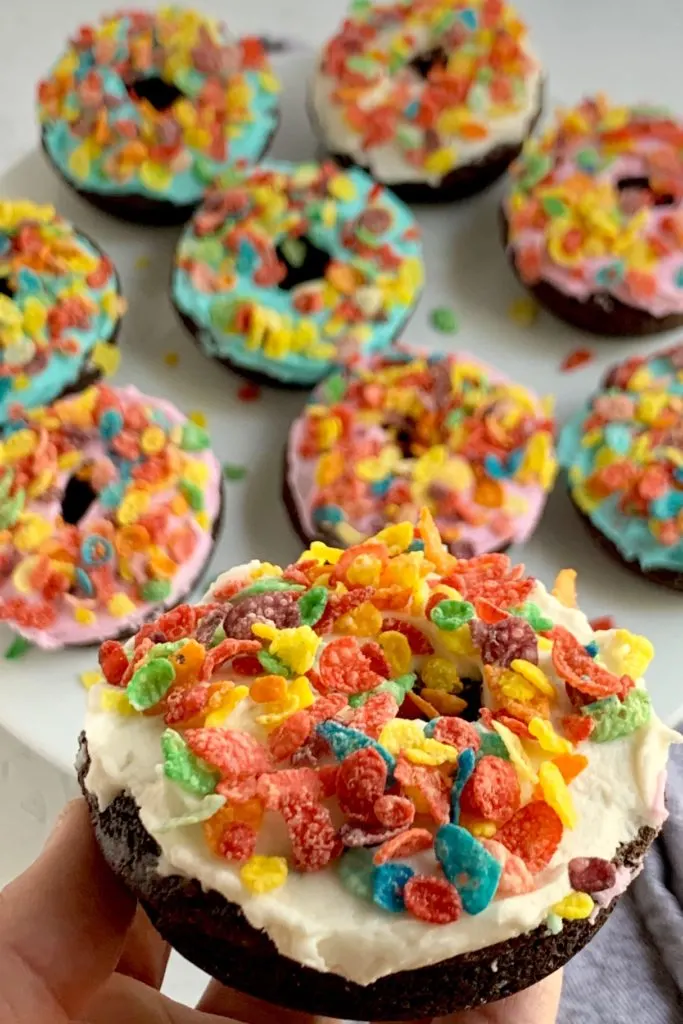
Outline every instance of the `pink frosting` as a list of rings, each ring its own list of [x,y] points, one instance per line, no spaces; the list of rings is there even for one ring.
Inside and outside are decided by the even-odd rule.
[[[140,602],[129,616],[116,617],[100,606],[96,612],[96,620],[90,625],[84,625],[76,621],[67,596],[58,600],[56,621],[46,630],[11,625],[24,637],[44,649],[55,649],[74,644],[94,644],[124,632],[132,633],[147,619],[159,603]],[[163,603],[170,607],[186,594],[196,580],[208,558],[213,545],[212,528],[217,518],[221,502],[221,467],[210,449],[191,453],[191,459],[208,467],[208,476],[204,492],[205,509],[210,524],[208,530],[203,529],[192,519],[191,526],[196,537],[196,544],[191,556],[179,566],[171,581],[171,591]],[[149,407],[163,413],[173,425],[186,423],[186,418],[175,406],[164,400],[145,396],[133,386],[115,390],[123,399],[141,400]],[[62,494],[71,474],[63,470],[55,481],[59,494],[51,501],[28,501],[26,512],[36,511],[44,518],[55,520],[60,514]],[[102,519],[109,511],[96,499],[80,521],[79,526]],[[95,460],[105,458],[105,444],[94,437],[84,448],[87,455]],[[20,596],[10,576],[0,587],[0,599],[5,600]],[[167,491],[161,491],[153,495],[150,511],[173,495]],[[189,523],[187,517],[173,517],[170,522],[171,527]],[[117,579],[117,591],[126,593],[128,589],[124,581]],[[135,555],[131,561],[133,575],[135,572]]]
[[[523,543],[531,536],[541,516],[547,496],[546,489],[538,482],[521,483],[508,477],[504,482],[506,496],[513,500],[520,499],[525,503],[524,511],[508,514],[504,529],[496,528],[495,517],[491,516],[484,524],[472,524],[456,518],[450,521],[460,529],[459,541],[471,545],[473,556],[500,548],[511,543]],[[314,510],[319,503],[320,490],[315,479],[319,456],[304,457],[301,452],[306,430],[306,413],[292,424],[288,440],[286,474],[288,488],[304,533],[311,538],[322,535],[313,517]],[[347,521],[364,536],[370,536],[384,527],[388,521],[378,506],[360,515],[347,516]],[[381,425],[363,423],[355,419],[353,431],[353,443],[376,442],[383,446],[392,440],[388,431]],[[498,384],[511,384],[509,378],[467,353],[462,352],[446,358],[452,361],[472,364],[485,372],[491,382]],[[406,504],[401,507],[400,519],[417,522],[419,511],[418,505]],[[321,397],[324,393],[324,382],[313,394],[311,403],[317,406],[325,404]],[[526,392],[535,404],[535,414],[541,420],[545,417],[540,402],[531,392]],[[411,348],[410,353],[416,359],[427,355]],[[471,498],[471,491],[460,495],[467,500]],[[373,367],[373,360],[360,366]],[[433,407],[438,410],[441,403],[438,399]],[[435,516],[437,525],[441,525],[439,517]],[[349,404],[344,397],[343,405]]]

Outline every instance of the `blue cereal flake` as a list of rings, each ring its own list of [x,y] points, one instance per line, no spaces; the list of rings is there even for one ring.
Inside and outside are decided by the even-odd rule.
[[[474,770],[476,761],[475,751],[471,748],[467,746],[459,755],[457,764],[457,768],[451,792],[451,820],[454,825],[458,825],[460,816],[460,799],[464,788]]]
[[[591,657],[595,658],[599,652],[599,646],[595,641],[591,641],[587,644],[583,646],[585,650]]]
[[[497,733],[488,730],[480,723],[476,723],[475,728],[479,735],[481,742],[480,748],[477,754],[477,760],[484,756],[490,755],[499,757],[505,760],[510,760],[510,756],[503,740]]]
[[[313,520],[317,523],[325,523],[336,524],[342,521],[344,517],[342,509],[338,506],[334,505],[324,505],[316,508],[312,514]]]
[[[356,897],[369,901],[374,899],[374,883],[375,867],[373,861],[373,851],[363,848],[355,848],[347,851],[338,863],[338,873],[343,886]]]
[[[347,756],[357,750],[369,747],[376,749],[386,762],[390,773],[393,773],[395,766],[395,758],[380,744],[362,732],[333,721],[326,721],[317,725],[316,731],[329,745],[336,759],[341,762]]]
[[[454,824],[447,824],[440,828],[435,839],[435,853],[447,878],[457,889],[461,897],[463,907],[468,914],[475,915],[483,912],[493,899],[501,877],[502,866],[466,829]]]
[[[390,912],[399,913],[405,909],[403,891],[406,884],[415,873],[413,869],[405,863],[390,862],[382,865],[375,869],[373,876],[373,900],[377,905]]]

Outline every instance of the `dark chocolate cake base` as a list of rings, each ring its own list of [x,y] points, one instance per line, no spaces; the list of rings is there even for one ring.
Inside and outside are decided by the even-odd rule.
[[[617,901],[599,912],[593,924],[586,920],[566,921],[559,935],[551,935],[543,925],[527,934],[426,967],[386,976],[364,987],[335,974],[318,972],[279,954],[267,934],[250,926],[239,907],[214,891],[204,891],[197,880],[159,874],[157,868],[160,851],[154,839],[144,829],[134,799],[122,792],[103,811],[85,785],[90,762],[86,738],[82,733],[78,761],[78,775],[102,852],[110,867],[139,900],[160,934],[182,955],[222,983],[257,998],[267,997],[274,1005],[308,1013],[359,1020],[407,1020],[440,1016],[497,1001],[532,985],[559,969],[591,939],[608,917]],[[644,826],[632,842],[620,846],[613,863],[637,869],[657,832]]]
[[[524,142],[532,133],[542,113],[543,101],[543,89],[541,89],[538,107],[524,137],[517,143],[497,145],[480,160],[455,168],[446,174],[437,185],[421,182],[384,182],[382,183],[407,204],[434,204],[455,202],[466,199],[487,189],[506,173],[508,168],[521,152]],[[375,176],[367,164],[359,163],[346,154],[341,154],[328,149],[325,134],[309,96],[308,107],[309,119],[328,156],[343,168],[357,166],[375,178]]]
[[[188,221],[201,202],[201,198],[193,203],[180,205],[164,200],[157,200],[144,195],[134,194],[114,194],[102,193],[80,188],[64,175],[53,159],[45,143],[45,135],[44,130],[41,134],[41,145],[47,161],[65,184],[80,197],[102,212],[117,219],[143,226],[169,227],[182,225]],[[279,127],[279,116],[273,129],[255,163],[265,156]]]
[[[660,333],[683,326],[683,313],[657,317],[647,311],[622,302],[606,291],[596,292],[584,300],[570,296],[546,281],[539,281],[533,284],[523,281],[518,271],[512,250],[508,249],[508,226],[504,211],[500,210],[501,237],[512,269],[521,284],[536,300],[540,306],[561,320],[586,332],[609,337],[646,336]]]
[[[576,511],[593,541],[615,561],[632,573],[651,582],[675,591],[683,591],[683,574],[663,568],[644,569],[636,560],[627,560],[617,546],[598,529],[589,518],[572,499],[572,503]],[[569,493],[571,498],[571,489]]]

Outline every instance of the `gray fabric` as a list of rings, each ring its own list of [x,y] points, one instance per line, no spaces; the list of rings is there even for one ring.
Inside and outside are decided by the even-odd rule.
[[[683,745],[672,748],[667,789],[668,820],[646,859],[644,870],[632,884],[607,923],[589,945],[566,968],[559,1024],[683,1024]]]

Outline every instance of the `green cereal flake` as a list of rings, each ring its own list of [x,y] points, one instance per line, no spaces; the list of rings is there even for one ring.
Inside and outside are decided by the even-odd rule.
[[[200,796],[206,796],[214,792],[220,777],[220,773],[214,770],[199,758],[194,755],[180,735],[174,729],[167,729],[162,736],[161,745],[164,761],[163,771],[166,777],[188,791]]]
[[[149,580],[141,587],[141,596],[144,601],[152,603],[163,601],[170,595],[172,587],[169,580]]]
[[[159,833],[169,832],[177,828],[187,827],[207,820],[215,815],[226,804],[226,798],[215,793],[211,793],[202,799],[195,809],[175,818],[171,818],[156,827],[155,831]]]
[[[302,595],[298,602],[301,623],[302,625],[313,626],[320,620],[325,610],[329,596],[327,588],[322,586],[317,586]]]
[[[590,737],[591,741],[600,743],[607,742],[630,735],[649,721],[652,711],[650,697],[644,689],[636,688],[631,691],[622,703],[614,696],[582,707],[582,714],[590,716],[596,724]]]
[[[193,511],[197,512],[204,510],[204,494],[199,486],[185,479],[181,479],[180,484],[180,489]]]
[[[481,741],[481,745],[477,755],[477,759],[487,755],[496,756],[506,760],[510,760],[510,756],[503,740],[499,735],[486,729],[479,723],[474,724]]]
[[[306,588],[302,585],[289,582],[278,577],[263,577],[237,593],[232,601],[239,601],[246,598],[269,592],[284,591],[301,591]]]
[[[284,676],[286,678],[290,678],[293,674],[291,669],[281,659],[267,651],[262,650],[257,653],[257,658],[260,663],[267,673],[271,674]]]
[[[475,613],[473,605],[469,602],[447,599],[440,602],[431,610],[430,619],[439,629],[446,631],[455,631],[472,619]]]
[[[145,663],[134,673],[126,689],[126,693],[132,707],[139,711],[145,710],[154,706],[163,698],[170,688],[175,677],[175,670],[173,664],[166,658],[160,657]]]
[[[442,333],[456,333],[459,327],[459,321],[454,311],[447,307],[438,307],[433,310],[430,315],[431,322],[434,328]]]
[[[193,452],[206,450],[210,444],[210,439],[207,431],[188,419],[183,426],[180,442],[180,446],[183,451],[189,451]]]
[[[372,901],[373,895],[374,866],[373,861],[373,851],[362,848],[348,850],[339,861],[337,870],[341,881],[344,888],[358,898]]]
[[[4,658],[7,660],[16,660],[24,656],[33,646],[31,642],[20,636],[16,636],[12,641],[4,653]]]
[[[525,619],[536,633],[547,631],[553,628],[553,621],[543,615],[538,605],[532,602],[526,602],[523,606],[512,610],[512,614],[518,617]]]
[[[324,383],[323,388],[326,401],[333,403],[341,400],[344,396],[346,392],[346,380],[342,373],[337,372],[329,376]]]
[[[247,475],[248,471],[246,466],[226,463],[222,468],[222,472],[223,478],[227,481],[242,481]]]

